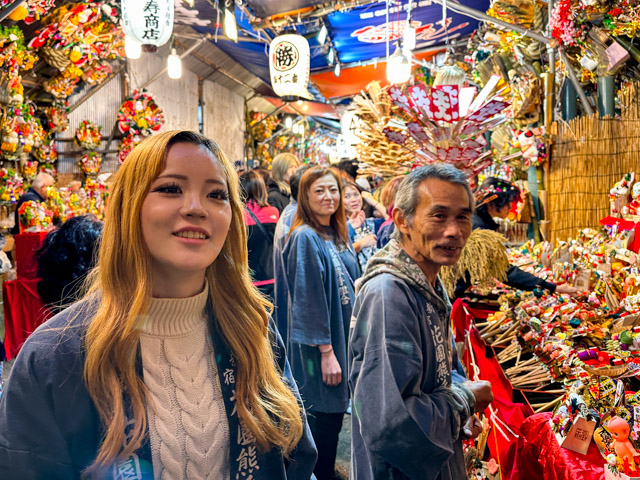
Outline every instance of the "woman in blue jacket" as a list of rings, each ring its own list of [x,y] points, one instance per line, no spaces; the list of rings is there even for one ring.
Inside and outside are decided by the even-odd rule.
[[[301,178],[298,191],[298,206],[283,254],[288,295],[288,341],[287,350],[291,360],[293,375],[297,382],[308,413],[310,427],[318,449],[318,461],[314,472],[318,480],[329,480],[333,478],[338,439],[349,398],[347,379],[347,338],[354,298],[354,280],[360,276],[358,261],[349,240],[340,182],[335,173],[323,167],[315,167],[306,171]]]
[[[267,316],[268,305],[251,284],[247,264],[246,230],[234,167],[214,143],[197,133],[173,131],[153,136],[134,149],[118,172],[111,196],[96,268],[90,276],[90,287],[84,299],[47,322],[30,337],[17,358],[0,404],[0,479],[115,478],[310,479],[316,455],[282,345]]]

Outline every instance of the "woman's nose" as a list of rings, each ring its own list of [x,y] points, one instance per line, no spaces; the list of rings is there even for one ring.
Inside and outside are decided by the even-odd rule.
[[[185,195],[185,201],[183,205],[181,213],[186,216],[197,217],[205,217],[207,212],[203,205],[202,201],[199,195]]]

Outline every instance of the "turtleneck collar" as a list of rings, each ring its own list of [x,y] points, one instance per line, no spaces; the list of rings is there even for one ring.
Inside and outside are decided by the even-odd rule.
[[[141,323],[141,329],[144,335],[168,337],[185,335],[191,333],[205,321],[206,315],[205,309],[209,295],[209,287],[206,281],[202,292],[194,296],[185,298],[149,298],[149,312],[146,319]]]

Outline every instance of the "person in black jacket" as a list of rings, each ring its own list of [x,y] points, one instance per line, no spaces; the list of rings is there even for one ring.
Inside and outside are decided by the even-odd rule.
[[[15,235],[20,233],[19,226],[19,209],[21,205],[27,201],[45,202],[48,197],[47,188],[55,184],[55,179],[50,175],[44,172],[37,174],[31,186],[20,198],[17,203],[14,215],[15,217],[15,224],[11,232],[11,234]]]
[[[517,186],[505,180],[495,177],[487,177],[476,191],[476,207],[472,220],[473,229],[483,229],[497,231],[499,226],[493,218],[507,218],[513,204],[520,196],[520,191]],[[521,290],[532,291],[538,288],[554,293],[564,293],[572,295],[579,293],[577,289],[567,284],[557,285],[522,270],[515,266],[510,266],[507,272],[507,279],[505,283],[510,286]],[[459,280],[456,286],[455,297],[461,297],[470,285],[469,276],[467,278]]]
[[[253,284],[273,301],[274,293],[274,267],[273,256],[274,234],[279,217],[279,213],[276,207],[268,205],[266,189],[262,176],[254,171],[246,171],[239,178],[246,205],[244,218],[247,228],[248,254],[249,268],[252,273]]]
[[[272,177],[267,184],[268,196],[268,203],[277,208],[280,214],[289,203],[291,194],[289,183],[290,177],[300,165],[298,158],[293,153],[282,153],[273,158],[271,173]]]

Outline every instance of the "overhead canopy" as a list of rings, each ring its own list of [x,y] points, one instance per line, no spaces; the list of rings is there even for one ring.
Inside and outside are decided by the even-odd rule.
[[[357,1],[328,2],[320,0],[245,0],[243,9],[236,7],[236,18],[240,35],[238,43],[227,40],[222,33],[222,15],[206,0],[197,0],[193,9],[182,2],[176,15],[176,21],[188,24],[200,33],[213,35],[212,41],[229,56],[266,82],[270,81],[268,47],[270,40],[279,34],[295,32],[308,38],[311,51],[311,83],[310,90],[319,100],[358,93],[374,77],[366,77],[376,68],[356,68],[375,61],[380,72],[379,62],[386,62],[388,47],[390,55],[395,49],[395,42],[401,38],[406,23],[409,0],[400,0],[391,4],[387,12],[386,1],[367,2]],[[416,52],[430,47],[446,45],[471,34],[478,27],[478,21],[446,9],[446,28],[442,24],[444,8],[427,0],[412,0],[411,21],[416,30]],[[334,69],[326,57],[332,47],[342,67],[341,77],[331,77],[321,73]],[[489,6],[489,0],[462,0],[465,5],[484,12]],[[323,24],[328,28],[328,40],[320,45],[316,36]],[[387,48],[387,31],[390,40]]]

